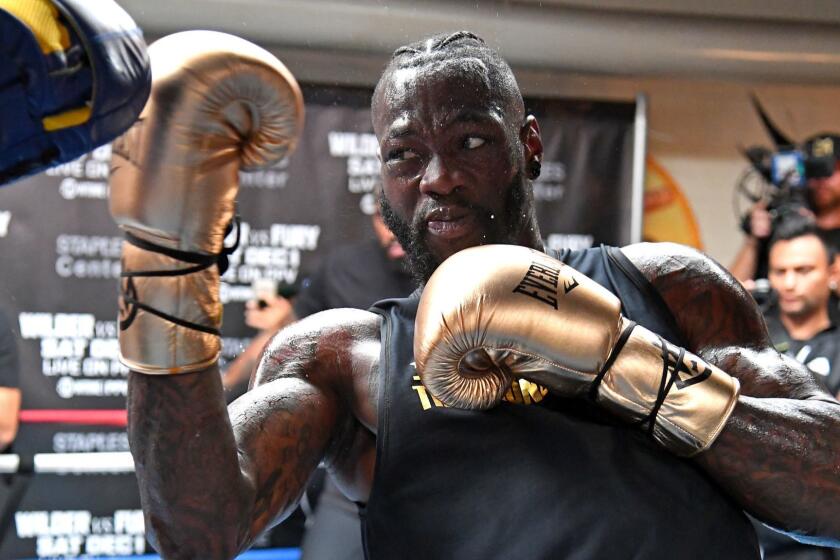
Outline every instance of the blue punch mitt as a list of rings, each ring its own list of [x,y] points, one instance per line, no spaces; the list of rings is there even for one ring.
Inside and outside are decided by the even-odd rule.
[[[151,88],[151,71],[142,32],[127,13],[112,0],[0,0],[0,185],[76,158],[115,138],[131,126],[143,108]]]

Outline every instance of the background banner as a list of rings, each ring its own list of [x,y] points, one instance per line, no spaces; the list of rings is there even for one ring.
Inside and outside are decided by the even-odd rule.
[[[128,451],[124,429],[127,371],[118,361],[116,315],[121,235],[109,216],[107,198],[110,146],[104,146],[81,158],[0,190],[0,305],[15,326],[21,363],[22,426],[13,450],[18,453]],[[223,279],[222,296],[225,306],[222,368],[246,346],[254,332],[243,324],[244,302],[252,297],[251,282],[257,278],[276,278],[285,294],[294,294],[328,251],[340,245],[372,236],[369,219],[379,172],[376,142],[370,128],[370,90],[306,87],[306,129],[295,154],[268,170],[242,174],[238,205],[242,223],[240,244]],[[534,99],[526,102],[539,121],[546,150],[535,192],[542,232],[548,246],[582,248],[601,243],[622,245],[630,240],[631,175],[634,104]],[[34,558],[140,554],[152,551],[143,538],[143,522],[133,475],[35,476],[21,504],[13,525],[0,544],[0,558]],[[272,545],[286,546],[297,538],[297,530]]]

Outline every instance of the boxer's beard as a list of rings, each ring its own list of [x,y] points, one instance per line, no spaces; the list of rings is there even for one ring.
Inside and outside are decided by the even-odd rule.
[[[417,208],[414,217],[410,223],[396,213],[384,195],[380,197],[380,209],[383,220],[396,237],[405,250],[412,276],[419,286],[423,286],[441,262],[430,250],[425,238],[426,226],[424,217],[431,209],[443,204],[459,206],[468,210],[476,215],[484,233],[482,244],[504,243],[509,244],[516,243],[522,230],[530,216],[529,197],[526,191],[526,184],[523,173],[519,172],[508,187],[505,205],[505,214],[503,222],[493,218],[493,212],[478,204],[468,203],[455,194],[437,199],[428,199],[427,203]]]

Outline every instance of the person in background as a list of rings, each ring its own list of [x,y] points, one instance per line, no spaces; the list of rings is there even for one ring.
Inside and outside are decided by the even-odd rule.
[[[378,300],[409,295],[416,287],[406,266],[405,251],[385,224],[378,210],[370,217],[375,239],[339,247],[329,254],[301,290],[292,300],[279,296],[250,301],[246,304],[245,323],[259,332],[252,342],[224,373],[223,385],[234,393],[245,391],[242,383],[249,379],[267,341],[280,329],[300,319],[321,311],[338,308],[367,309]],[[314,510],[307,513],[306,529],[302,544],[302,560],[362,560],[364,556],[358,512],[355,504],[342,495],[331,479],[319,468],[309,486],[302,504],[304,510]]]
[[[803,145],[803,151],[806,158],[833,160],[834,173],[826,177],[810,177],[807,181],[806,199],[809,210],[803,209],[804,214],[812,214],[821,236],[837,255],[840,250],[840,135],[833,133],[821,133],[808,138]],[[762,201],[753,206],[745,225],[746,236],[732,264],[729,268],[730,272],[750,290],[753,286],[754,279],[767,277],[768,243],[774,229],[774,223],[778,221],[768,209],[766,201]]]
[[[407,296],[416,288],[405,262],[405,252],[393,234],[384,223],[378,209],[370,217],[375,238],[339,247],[328,254],[314,274],[305,281],[302,290],[291,300],[279,295],[246,302],[245,321],[247,325],[259,331],[256,337],[223,373],[223,384],[228,391],[248,381],[265,344],[279,329],[307,316],[325,310],[339,308],[367,309],[375,302],[382,299]]]
[[[6,451],[10,447],[16,436],[19,423],[19,415],[21,400],[21,392],[19,386],[19,362],[16,341],[9,321],[5,314],[0,311],[0,452]]]
[[[827,242],[813,221],[805,217],[792,217],[779,224],[769,244],[769,282],[776,296],[765,312],[765,318],[771,338],[777,349],[804,364],[822,380],[833,394],[840,394],[840,333],[829,315],[829,300],[832,292],[837,289],[838,271],[834,263],[836,252]]]
[[[832,321],[829,312],[830,294],[837,289],[838,272],[833,264],[837,252],[827,242],[813,220],[805,216],[790,216],[778,224],[768,244],[769,252],[768,279],[776,297],[772,298],[764,313],[771,339],[777,349],[807,366],[828,388],[833,395],[840,395],[840,332]],[[831,549],[802,544],[761,524],[756,525],[766,560],[829,560],[835,558]]]

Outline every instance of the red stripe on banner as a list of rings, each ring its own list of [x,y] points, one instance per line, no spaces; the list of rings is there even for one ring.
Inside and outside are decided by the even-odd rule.
[[[125,427],[127,423],[127,411],[122,409],[114,410],[90,410],[68,409],[31,409],[20,411],[19,418],[22,423],[59,423],[93,425],[104,425]]]

